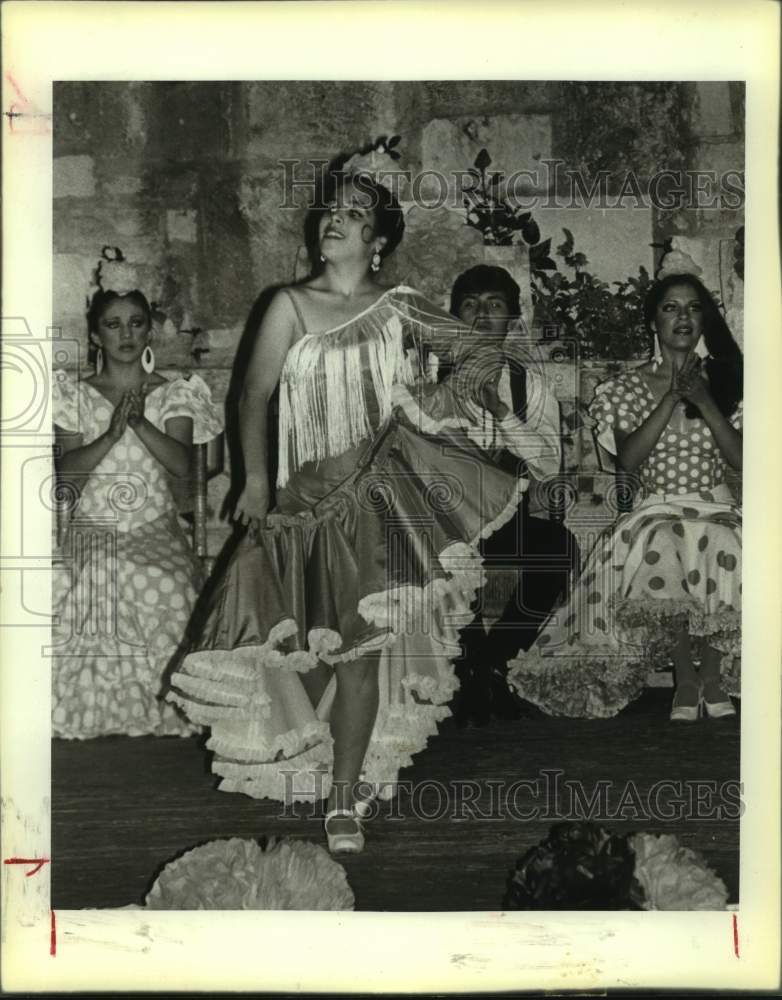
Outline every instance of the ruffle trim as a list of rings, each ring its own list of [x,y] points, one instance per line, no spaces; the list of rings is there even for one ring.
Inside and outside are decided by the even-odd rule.
[[[532,702],[548,715],[580,718],[608,718],[614,716],[630,702],[640,695],[645,686],[649,665],[643,660],[620,656],[612,646],[591,647],[588,654],[574,645],[568,648],[574,651],[566,657],[542,656],[538,651],[530,651],[521,659],[509,662],[508,682],[521,697]]]
[[[576,642],[544,653],[535,646],[522,657],[509,663],[509,682],[519,695],[551,715],[584,718],[605,718],[613,716],[642,693],[652,672],[658,670],[670,652],[675,634],[674,624],[683,624],[686,617],[691,635],[707,637],[710,644],[722,652],[721,671],[723,685],[728,693],[736,697],[740,695],[741,614],[728,607],[710,614],[695,601],[625,599],[613,603],[615,621],[622,631],[623,647],[617,645]],[[629,652],[633,645],[639,652]]]
[[[303,730],[291,730],[268,744],[261,742],[250,747],[233,745],[232,740],[213,735],[207,743],[207,748],[217,751],[212,770],[221,777],[220,791],[243,793],[254,798],[267,798],[288,802],[312,802],[326,798],[331,790],[331,769],[333,761],[333,743],[326,722],[307,725]],[[436,735],[438,723],[452,714],[446,705],[396,705],[379,711],[360,781],[376,786],[387,799],[393,795],[400,768],[412,765],[414,755],[425,748],[430,737]],[[265,754],[269,759],[259,760]]]

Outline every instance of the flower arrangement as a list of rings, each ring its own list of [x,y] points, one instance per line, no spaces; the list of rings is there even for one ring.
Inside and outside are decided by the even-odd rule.
[[[212,840],[189,851],[165,865],[152,886],[145,900],[147,908],[162,910],[253,910],[262,909],[307,910],[353,910],[354,896],[348,884],[344,869],[321,846],[305,841],[271,838],[264,843],[246,839],[232,838],[227,840]]]
[[[506,909],[521,910],[719,910],[725,908],[728,894],[725,885],[697,852],[681,845],[675,836],[645,833],[617,835],[590,821],[555,824],[544,841],[527,851],[518,861],[509,879],[503,905]]]

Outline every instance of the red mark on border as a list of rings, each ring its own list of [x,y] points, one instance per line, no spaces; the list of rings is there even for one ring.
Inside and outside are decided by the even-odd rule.
[[[51,910],[50,931],[50,956],[56,956],[57,937],[56,930],[56,918],[55,911]]]
[[[735,913],[732,915],[733,933],[733,943],[735,958],[740,958],[737,915]]]
[[[24,865],[31,865],[34,867],[25,873],[27,878],[38,873],[45,864],[49,863],[50,859],[46,858],[21,858],[13,857],[5,859],[3,863],[7,865],[11,864]]]

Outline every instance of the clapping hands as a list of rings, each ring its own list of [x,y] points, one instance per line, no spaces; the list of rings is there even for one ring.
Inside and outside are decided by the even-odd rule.
[[[676,403],[685,400],[695,405],[700,405],[708,401],[710,397],[708,382],[701,376],[701,360],[694,352],[690,352],[680,368],[672,367],[671,382],[667,394]]]
[[[107,432],[113,443],[119,441],[128,426],[135,427],[144,419],[145,400],[147,389],[145,382],[137,389],[124,392],[113,412],[110,424]]]

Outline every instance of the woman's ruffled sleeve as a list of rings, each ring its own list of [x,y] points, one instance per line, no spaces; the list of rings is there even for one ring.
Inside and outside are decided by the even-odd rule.
[[[633,432],[639,424],[638,416],[627,389],[619,379],[610,379],[597,386],[594,398],[589,408],[589,416],[596,421],[597,439],[599,444],[612,455],[617,455],[615,432],[617,428],[627,433]]]
[[[80,413],[82,395],[77,381],[73,380],[66,372],[60,369],[53,372],[52,393],[52,422],[61,429],[70,433],[77,433],[81,432]]]
[[[729,421],[734,428],[738,431],[743,431],[743,401],[739,401],[736,409],[733,414],[729,417]]]
[[[205,443],[217,437],[224,430],[224,422],[221,410],[213,402],[209,388],[200,376],[193,374],[188,379],[182,378],[172,381],[166,392],[159,419],[163,427],[168,420],[178,417],[187,417],[193,420],[193,444]]]

